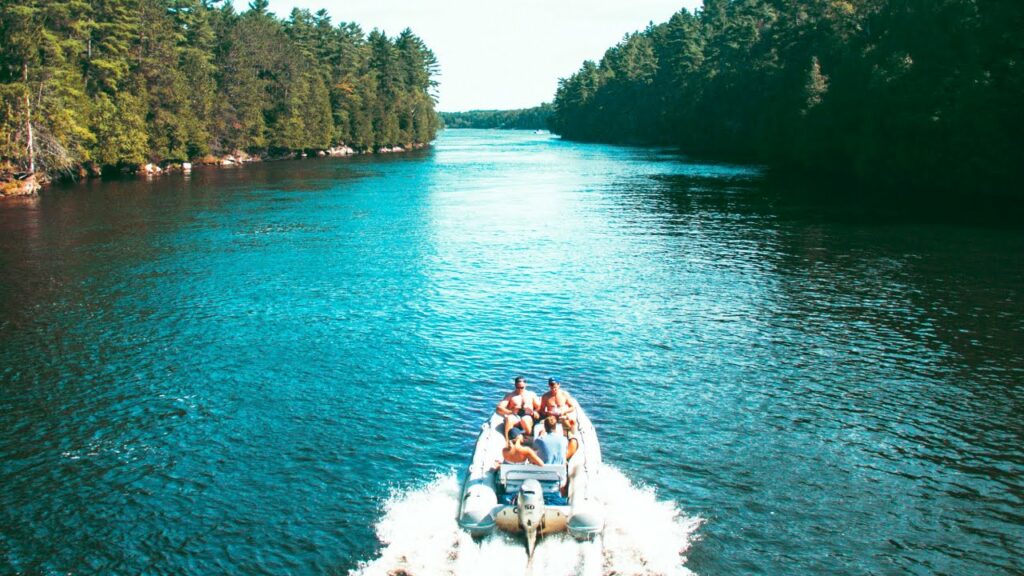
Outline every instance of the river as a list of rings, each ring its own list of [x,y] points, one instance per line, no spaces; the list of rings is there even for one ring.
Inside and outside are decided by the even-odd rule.
[[[553,536],[538,547],[535,574],[1018,574],[1024,571],[1024,234],[1017,230],[854,215],[797,201],[766,185],[758,168],[690,162],[663,150],[571,143],[532,132],[449,130],[428,150],[402,155],[278,162],[143,180],[92,182],[46,190],[39,198],[0,202],[0,573],[251,574],[524,574],[523,546],[498,535],[476,544],[454,524],[459,470],[466,465],[479,424],[520,373],[538,392],[551,374],[587,408],[601,438],[606,466],[601,477],[610,522],[602,541],[581,544]]]

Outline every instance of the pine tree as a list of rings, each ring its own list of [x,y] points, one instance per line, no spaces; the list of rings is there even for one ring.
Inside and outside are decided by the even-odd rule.
[[[227,130],[220,147],[225,150],[241,150],[253,152],[266,149],[270,143],[271,132],[268,128],[268,120],[274,120],[275,109],[280,108],[280,79],[287,74],[282,56],[290,45],[281,25],[266,12],[267,2],[258,0],[251,3],[251,9],[243,15],[231,29],[223,73],[220,84],[227,97],[221,112]]]
[[[97,138],[94,156],[97,162],[103,165],[141,164],[147,160],[147,138],[145,118],[146,104],[143,97],[137,95],[135,91],[128,89],[122,89],[113,96],[101,92],[95,99],[94,128]]]
[[[0,3],[0,170],[68,171],[89,162],[113,166],[128,166],[145,162],[177,162],[212,153],[317,150],[344,142],[361,149],[430,141],[438,125],[432,96],[438,64],[432,53],[409,29],[393,40],[376,30],[368,40],[357,25],[346,22],[334,27],[327,12],[296,9],[285,22],[270,14],[268,0],[253,0],[244,14],[236,13],[231,2],[216,0],[25,0]]]
[[[305,100],[302,112],[305,120],[304,148],[322,150],[329,148],[332,144],[335,129],[331,106],[330,95],[324,80],[320,74],[311,71],[307,76],[307,80],[309,88],[309,97]]]
[[[178,78],[184,81],[184,86],[179,84],[188,114],[182,122],[186,139],[187,157],[192,158],[210,153],[214,140],[212,135],[217,87],[214,76],[216,69],[213,63],[216,40],[211,11],[201,0],[174,0],[170,7],[178,28],[183,31],[182,39],[177,48],[177,66],[180,72]]]
[[[399,126],[398,109],[403,98],[402,80],[395,47],[389,38],[382,32],[375,29],[369,35],[367,39],[370,49],[370,57],[369,64],[375,73],[377,90],[371,107],[374,133],[374,148],[380,148],[395,145],[401,142]]]
[[[4,5],[0,10],[1,37],[5,46],[2,90],[0,96],[4,113],[0,133],[3,138],[3,156],[21,159],[24,169],[30,172],[36,172],[35,118],[33,113],[39,102],[33,102],[33,84],[37,83],[41,65],[40,45],[46,40],[42,10],[36,2],[31,2],[21,5]]]
[[[0,103],[3,113],[0,117],[0,158],[10,159],[27,171],[40,170],[55,173],[69,170],[75,164],[89,160],[88,149],[94,139],[87,122],[89,105],[77,63],[84,48],[85,28],[78,17],[86,7],[79,0],[65,0],[60,2],[27,2],[0,6],[0,31],[4,48],[0,68]]]

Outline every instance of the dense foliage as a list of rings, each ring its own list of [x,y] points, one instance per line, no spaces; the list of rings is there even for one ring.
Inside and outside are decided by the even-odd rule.
[[[473,128],[522,129],[536,130],[549,128],[548,123],[554,107],[549,103],[545,103],[539,106],[526,109],[504,110],[476,110],[464,112],[440,112],[441,122],[448,128]]]
[[[679,145],[687,152],[752,159],[783,169],[820,172],[883,190],[901,188],[959,193],[975,191],[1020,197],[1024,162],[1024,36],[1024,2],[1000,0],[707,0],[695,14],[683,10],[664,23],[630,35],[607,51],[600,63],[584,62],[578,73],[559,82],[551,128],[570,139]]]
[[[0,5],[0,158],[19,169],[60,172],[81,164],[116,165],[188,159],[237,151],[256,153],[325,149],[342,143],[358,150],[430,142],[439,126],[431,93],[438,63],[430,50],[408,29],[392,39],[375,29],[367,35],[354,23],[332,24],[326,12],[295,9],[285,21],[267,12],[267,0],[254,0],[247,11],[238,14],[229,2],[213,0],[21,0]]]

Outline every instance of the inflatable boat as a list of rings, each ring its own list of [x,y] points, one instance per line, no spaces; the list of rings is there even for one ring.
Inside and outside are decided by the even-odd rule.
[[[602,532],[605,524],[603,507],[594,497],[595,478],[601,463],[600,447],[594,428],[582,409],[577,407],[575,412],[578,449],[567,463],[546,465],[502,463],[502,450],[505,446],[504,417],[495,413],[483,424],[476,443],[473,457],[463,481],[458,516],[459,526],[476,537],[483,537],[497,529],[508,533],[525,535],[527,551],[531,558],[538,537],[548,534],[566,532],[580,540],[591,539]],[[535,436],[543,426],[541,421],[534,426]]]

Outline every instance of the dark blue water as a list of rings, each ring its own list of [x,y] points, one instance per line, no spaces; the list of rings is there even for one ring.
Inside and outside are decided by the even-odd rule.
[[[1024,571],[1024,238],[1018,231],[850,218],[785,199],[752,168],[694,164],[655,150],[574,144],[524,132],[448,131],[427,151],[398,157],[282,162],[145,181],[93,182],[0,204],[0,573],[267,573],[478,573],[488,558],[521,558],[521,547],[499,538],[475,544],[454,529],[456,470],[467,462],[474,432],[517,373],[540,389],[541,378],[555,373],[588,409],[602,437],[612,518],[605,541],[582,546],[555,540],[539,550],[546,573],[851,574],[1012,574]]]

